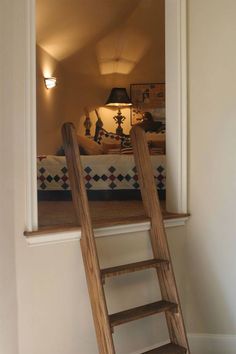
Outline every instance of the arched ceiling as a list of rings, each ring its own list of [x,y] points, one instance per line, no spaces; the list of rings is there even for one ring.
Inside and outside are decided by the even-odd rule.
[[[140,3],[144,1],[145,7],[150,6],[154,0],[36,0],[36,21],[37,43],[52,56],[59,61],[66,59],[86,46],[92,41],[102,39],[104,34],[108,33],[123,23],[126,19],[130,17]]]

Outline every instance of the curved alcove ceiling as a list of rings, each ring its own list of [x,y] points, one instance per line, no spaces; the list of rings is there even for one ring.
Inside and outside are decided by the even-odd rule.
[[[129,17],[142,0],[133,0],[129,1],[125,0],[62,0],[36,0],[36,22],[37,44],[57,60],[61,61],[69,57],[78,52],[92,41],[101,39],[104,34],[109,32],[122,23],[125,19]]]
[[[137,65],[149,49],[155,48],[154,52],[164,51],[164,0],[98,0],[55,0],[36,0],[37,44],[53,57],[59,61],[63,61],[64,66],[75,74],[76,72],[84,74],[94,72],[95,75],[107,75],[116,73],[126,75],[130,73]],[[93,61],[90,57],[94,57]]]

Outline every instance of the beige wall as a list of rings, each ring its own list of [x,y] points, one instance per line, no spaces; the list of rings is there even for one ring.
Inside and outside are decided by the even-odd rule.
[[[37,154],[55,154],[61,143],[61,124],[64,117],[64,76],[62,67],[60,63],[37,45],[36,50],[37,59],[36,63],[37,101]],[[44,82],[44,77],[51,77],[54,76],[57,78],[58,84],[56,88],[52,89],[46,89]]]
[[[187,227],[187,237],[184,228],[170,230],[169,236],[178,279],[186,284],[187,288],[184,301],[189,331],[197,333],[220,333],[235,334],[236,330],[234,301],[235,297],[236,270],[235,263],[235,196],[236,192],[235,149],[236,114],[235,103],[235,55],[234,41],[236,4],[234,0],[189,0],[189,199],[189,209],[192,215]],[[80,256],[78,244],[72,244],[32,248],[28,247],[22,235],[25,225],[25,192],[26,172],[23,167],[26,163],[25,116],[27,59],[26,28],[21,24],[25,23],[27,10],[25,0],[10,0],[1,3],[1,49],[5,59],[1,66],[0,97],[1,139],[0,143],[2,170],[1,177],[2,187],[0,237],[1,242],[0,253],[1,266],[0,271],[0,285],[4,284],[4,291],[0,292],[1,329],[0,334],[0,352],[7,354],[17,354],[17,332],[16,325],[18,311],[19,347],[20,354],[60,353],[78,354],[78,347],[81,352],[91,354],[95,345],[83,274],[77,272],[81,270]],[[184,280],[182,275],[185,258],[187,261]],[[81,313],[84,318],[81,325]],[[17,292],[15,284],[17,279]]]
[[[63,65],[66,72],[66,118],[74,121],[80,132],[84,132],[83,124],[84,118],[83,106],[87,106],[90,112],[99,107],[99,112],[104,123],[104,128],[111,131],[115,130],[116,126],[114,122],[113,117],[117,111],[113,109],[109,109],[104,107],[106,101],[112,87],[126,87],[129,94],[131,83],[165,82],[165,69],[164,0],[158,0],[153,2],[151,8],[143,6],[143,0],[140,4],[127,20],[111,32],[107,32],[74,55],[63,62]],[[123,114],[127,117],[124,126],[124,132],[128,134],[130,127],[130,109],[124,109]],[[114,58],[114,52],[117,53],[118,61],[108,58]],[[91,116],[93,123],[95,122],[95,115],[92,111]]]
[[[236,56],[235,40],[236,26],[235,18],[236,8],[236,0],[190,0],[188,14],[189,29],[188,33],[189,41],[189,122],[189,209],[191,216],[187,229],[187,255],[188,260],[187,275],[187,308],[188,328],[191,332],[210,333],[236,334],[236,310],[234,305],[236,288],[236,259],[235,255],[236,243],[235,233],[236,227],[235,209],[236,189],[236,162],[235,158],[236,104],[235,96],[236,88],[236,72],[235,68]]]
[[[17,43],[22,44],[16,47],[18,59],[14,65],[17,78],[16,94],[14,98],[14,112],[10,116],[9,120],[18,134],[13,137],[14,152],[11,157],[15,164],[14,184],[15,188],[9,194],[15,205],[14,231],[6,229],[12,225],[9,211],[6,218],[6,226],[2,229],[8,232],[8,236],[13,238],[15,235],[17,293],[19,342],[19,354],[46,354],[63,353],[77,354],[78,350],[84,354],[95,354],[97,350],[83,267],[78,242],[30,248],[22,235],[25,227],[26,211],[25,187],[26,171],[21,167],[25,165],[26,147],[26,142],[24,134],[26,123],[25,91],[20,88],[25,86],[26,57],[25,46],[25,33],[21,26],[16,22]],[[115,334],[115,341],[119,348],[118,353],[128,352],[132,353],[140,348],[154,344],[159,340],[166,338],[166,331],[159,331],[158,340],[156,335],[157,329],[161,327],[161,321],[151,318],[138,323],[133,327],[134,338],[127,335],[130,325],[118,329]],[[110,254],[118,249],[118,245],[114,249],[114,243],[122,242],[119,249],[121,257],[126,256],[131,257],[131,251],[127,256],[126,249],[132,250],[129,235],[127,242],[120,236],[110,239],[99,240],[101,257],[103,264],[108,263],[111,259]],[[184,230],[178,229],[170,231],[171,246],[177,271],[177,277],[181,285],[183,267],[183,248],[185,236]],[[137,282],[134,289],[135,294],[142,292],[142,297],[134,301],[151,301],[158,291],[155,286],[148,286],[154,275],[139,274],[135,279]],[[128,276],[121,281],[120,288],[112,303],[110,297],[109,304],[110,310],[132,305],[134,296],[128,296],[130,280]],[[131,236],[137,250],[133,257],[140,256],[144,257],[151,252],[147,245],[146,235],[140,234],[137,242],[137,235]],[[26,15],[26,0],[22,0],[15,4],[16,9],[23,12],[21,19]],[[111,292],[110,285],[107,285],[108,293]],[[6,172],[11,173],[10,164]],[[14,245],[11,245],[10,250],[14,252]],[[3,354],[16,354],[9,351]],[[16,310],[12,310],[13,315],[16,316]],[[145,281],[147,287],[142,287]],[[145,332],[148,326],[150,331]],[[104,242],[108,244],[102,246]]]
[[[59,140],[60,138],[59,129],[62,121],[73,121],[79,133],[84,134],[84,106],[91,112],[91,118],[93,123],[92,132],[95,128],[96,115],[93,109],[98,108],[104,123],[104,128],[114,132],[116,128],[113,118],[117,111],[103,107],[113,86],[126,87],[129,94],[129,87],[130,83],[165,82],[164,17],[164,0],[158,0],[151,2],[152,6],[144,6],[145,0],[141,0],[139,6],[122,23],[122,21],[111,31],[109,26],[78,51],[59,63],[62,68],[63,82],[58,81],[58,87],[53,91],[48,92],[44,89],[41,78],[46,52],[38,49],[37,54],[37,61],[40,68],[38,78],[38,152],[51,153],[56,147],[60,146]],[[127,117],[124,126],[124,132],[128,134],[130,127],[130,109],[125,109],[121,112]],[[61,90],[61,94],[56,95],[56,90]],[[63,104],[63,109],[60,109],[60,104]]]
[[[13,115],[17,113],[14,101],[16,97],[16,86],[18,86],[17,77],[14,65],[17,54],[14,41],[17,19],[12,9],[12,3],[8,1],[2,1],[0,4],[0,45],[1,49],[0,64],[0,153],[0,159],[1,169],[0,180],[1,186],[0,209],[0,354],[18,354],[17,317],[16,275],[15,262],[14,231],[15,206],[14,191],[14,177],[16,173],[14,155],[14,142],[17,135],[13,123]],[[12,22],[7,19],[12,16]],[[20,130],[17,134],[23,134]]]
[[[19,292],[18,300],[20,315],[20,354],[52,354],[56,353],[85,354],[98,354],[95,335],[79,243],[75,242],[69,242],[62,244],[29,248],[24,240],[19,239],[17,246],[19,255],[18,264]],[[155,271],[149,270],[106,281],[105,290],[108,302],[108,308],[111,313],[117,311],[157,300],[160,296],[157,284]],[[165,322],[163,316],[155,316],[117,327],[114,333],[114,339],[118,354],[132,354],[156,344],[168,338]],[[145,259],[151,256],[147,233],[137,233],[132,234],[101,238],[98,241],[98,250],[102,267]],[[185,232],[183,228],[177,228],[168,231],[169,238],[178,283],[183,290],[184,248]]]

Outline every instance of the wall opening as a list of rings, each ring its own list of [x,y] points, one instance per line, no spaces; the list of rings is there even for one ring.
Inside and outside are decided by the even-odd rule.
[[[168,155],[165,162],[167,171],[167,207],[173,211],[186,212],[186,153],[185,149],[186,139],[186,115],[185,88],[186,84],[184,75],[186,67],[185,54],[185,1],[172,1],[168,0],[152,1],[137,0],[132,2],[124,15],[121,0],[116,3],[116,8],[109,8],[108,23],[99,23],[99,27],[93,26],[97,13],[91,14],[90,1],[86,10],[89,14],[89,21],[71,21],[70,26],[58,26],[59,21],[54,23],[50,14],[54,9],[50,9],[46,1],[36,2],[37,45],[36,49],[37,99],[37,151],[39,165],[38,172],[38,186],[41,185],[41,193],[46,192],[46,185],[52,179],[59,178],[64,186],[63,192],[67,191],[67,177],[61,166],[60,175],[56,172],[53,176],[44,172],[45,168],[43,164],[49,156],[55,156],[60,150],[62,144],[60,130],[63,121],[73,121],[79,135],[85,135],[85,118],[89,114],[91,125],[90,134],[94,136],[97,119],[96,109],[104,124],[103,128],[110,132],[116,129],[112,118],[116,112],[103,106],[111,87],[118,86],[126,87],[130,95],[130,84],[139,84],[166,83],[166,120],[167,136],[172,139],[167,139],[166,148]],[[29,218],[34,221],[29,223],[28,229],[34,229],[38,227],[37,220],[37,207],[34,198],[28,194],[29,200]],[[45,88],[43,77],[55,76],[57,80],[56,88],[49,90]],[[142,13],[150,14],[150,9],[152,14],[158,13],[160,17],[159,21],[151,21],[150,16],[144,17],[141,25],[137,26],[137,17]],[[123,133],[128,134],[130,127],[130,109],[125,108],[123,112],[126,117]],[[49,215],[47,207],[42,212],[44,217]],[[159,6],[159,11],[154,12],[151,6]],[[68,17],[71,10],[69,6],[64,15],[68,12]],[[32,166],[35,158],[35,153],[31,158]],[[31,153],[35,150],[31,141]],[[36,189],[33,181],[31,191]],[[81,30],[75,27],[80,22]],[[38,16],[39,12],[44,12],[44,16]],[[47,14],[44,10],[43,6],[47,6]],[[58,203],[54,203],[54,212]],[[34,43],[31,37],[31,48]],[[92,176],[88,172],[88,179]],[[157,33],[162,34],[158,38]]]

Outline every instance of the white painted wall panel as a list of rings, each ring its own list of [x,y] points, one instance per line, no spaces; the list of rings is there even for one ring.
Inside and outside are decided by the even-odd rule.
[[[235,135],[236,127],[236,49],[235,42],[236,24],[235,20],[236,4],[235,0],[189,0],[189,23],[189,209],[192,215],[187,228],[188,285],[187,302],[188,328],[195,333],[236,334],[236,309],[234,305],[236,289],[236,259],[235,255],[236,243],[235,235],[236,225],[235,209],[236,191],[236,161],[235,157],[236,141]]]

